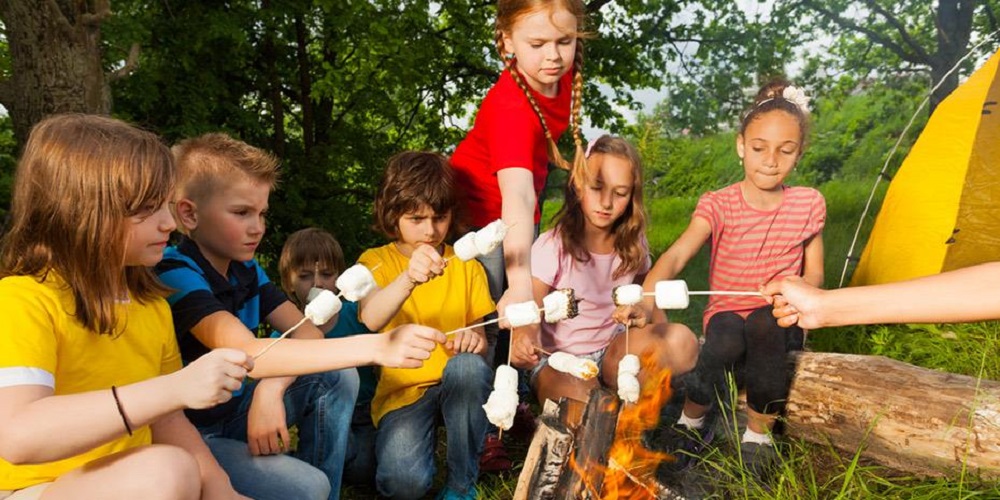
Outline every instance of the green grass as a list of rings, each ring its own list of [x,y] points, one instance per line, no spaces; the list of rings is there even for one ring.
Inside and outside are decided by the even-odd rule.
[[[719,446],[703,456],[701,468],[710,472],[715,497],[755,499],[977,499],[981,498],[1000,499],[1000,486],[968,475],[957,478],[919,478],[870,463],[858,454],[846,454],[833,448],[795,440],[786,440],[782,445],[782,458],[779,470],[766,488],[747,475],[739,461],[737,434],[734,430]],[[810,332],[809,345],[813,350],[835,352],[881,355],[928,368],[1000,381],[1000,321],[956,325],[902,325],[831,328]],[[854,231],[871,187],[871,183],[834,180],[819,188],[827,199],[828,217],[824,232],[826,288],[837,286]],[[648,236],[654,260],[686,228],[697,201],[696,196],[678,198],[647,200],[650,222]],[[506,440],[516,467],[509,476],[484,476],[479,483],[480,498],[498,500],[512,497],[526,450],[525,445]],[[707,287],[708,253],[704,249],[688,265],[680,277],[688,281],[692,290]],[[671,321],[681,321],[700,333],[704,298],[695,297],[689,310],[671,312]],[[349,487],[342,496],[346,499],[376,498],[370,491]],[[884,190],[883,186],[861,233],[865,235],[869,232]],[[559,207],[559,200],[551,199],[544,206],[544,226]],[[853,252],[859,256],[865,242],[863,236]],[[443,484],[444,474],[439,472],[437,485]],[[439,468],[445,467],[441,458]]]

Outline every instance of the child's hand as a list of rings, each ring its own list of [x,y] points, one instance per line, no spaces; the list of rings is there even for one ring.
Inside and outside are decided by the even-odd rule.
[[[259,382],[253,393],[247,421],[247,441],[251,455],[256,456],[278,454],[287,451],[290,441],[283,398],[287,387],[294,379],[293,377],[266,378]]]
[[[525,369],[530,369],[536,366],[540,362],[539,357],[536,351],[536,345],[533,340],[534,335],[530,328],[515,329],[511,332],[512,338],[511,364],[518,368]]]
[[[501,318],[498,324],[499,328],[504,329],[510,329],[510,324],[506,317],[506,307],[512,304],[521,303],[534,300],[532,292],[530,288],[523,290],[517,289],[511,285],[503,294],[497,304],[497,314]]]
[[[645,326],[649,323],[649,319],[645,310],[641,305],[637,304],[638,305],[617,306],[612,315],[612,319],[616,322],[630,327],[641,328]]]
[[[423,366],[423,361],[429,358],[431,353],[439,344],[447,343],[447,337],[439,331],[429,327],[413,324],[408,324],[396,328],[379,336],[384,342],[383,348],[377,350],[375,360],[378,365],[389,367],[404,368],[417,368]]]
[[[793,276],[771,282],[761,288],[764,298],[774,306],[773,313],[779,325],[786,328],[795,325],[805,329],[812,329],[824,326],[824,320],[820,303],[823,291],[807,283],[800,276]]]
[[[240,388],[247,373],[253,366],[253,359],[243,351],[223,348],[214,350],[204,355],[174,374],[178,381],[177,386],[181,402],[185,408],[198,409],[210,408],[229,401],[232,397],[232,393]]]
[[[407,275],[411,283],[415,284],[424,283],[443,274],[446,263],[437,251],[432,246],[425,244],[419,244],[411,254]]]
[[[448,336],[448,340],[445,344],[445,348],[455,354],[464,353],[482,354],[486,351],[487,344],[484,333],[478,328],[471,330],[461,330],[452,335]]]

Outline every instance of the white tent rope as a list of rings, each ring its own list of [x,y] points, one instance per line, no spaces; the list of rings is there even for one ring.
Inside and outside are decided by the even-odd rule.
[[[993,36],[1000,33],[1000,29],[987,34],[982,41],[970,49],[937,83],[927,94],[913,114],[888,155],[876,179],[858,223],[850,246],[846,256],[838,287],[843,287],[847,271],[865,219],[873,202],[878,186],[884,177],[891,161],[918,115],[927,104],[933,94],[953,72],[981,46],[991,41]]]

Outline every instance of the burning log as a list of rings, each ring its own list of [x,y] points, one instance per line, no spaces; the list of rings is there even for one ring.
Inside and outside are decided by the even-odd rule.
[[[919,474],[939,476],[959,473],[962,469],[977,470],[985,478],[1000,478],[1000,382],[924,369],[883,357],[826,353],[804,352],[791,355],[789,366],[794,373],[786,411],[787,435],[823,444],[829,444],[852,453],[862,447],[862,455],[892,468]]]
[[[569,468],[561,477],[556,491],[565,492],[573,498],[583,497],[584,490],[588,488],[592,491],[601,491],[608,458],[608,451],[615,439],[619,405],[618,396],[605,389],[597,389],[592,392],[580,427],[572,461],[578,466]],[[580,472],[587,472],[585,476]]]
[[[541,416],[537,420],[536,431],[529,447],[513,498],[517,500],[533,500],[559,498],[556,496],[559,479],[572,451],[573,434],[561,421],[567,410],[568,401],[564,399],[558,403],[546,399]]]

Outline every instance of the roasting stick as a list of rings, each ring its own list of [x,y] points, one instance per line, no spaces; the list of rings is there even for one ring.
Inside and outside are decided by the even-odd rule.
[[[688,291],[687,295],[715,295],[738,296],[763,296],[761,292],[745,291],[724,291],[712,290],[710,291]],[[642,296],[655,296],[656,292],[643,292]]]
[[[279,336],[266,346],[252,358],[255,362],[279,342],[289,335],[308,320],[308,317],[303,317],[300,321]],[[378,262],[370,271],[372,272],[378,269],[383,264]],[[337,295],[338,299],[342,297],[345,291],[341,290]],[[316,267],[318,270],[318,262]]]

